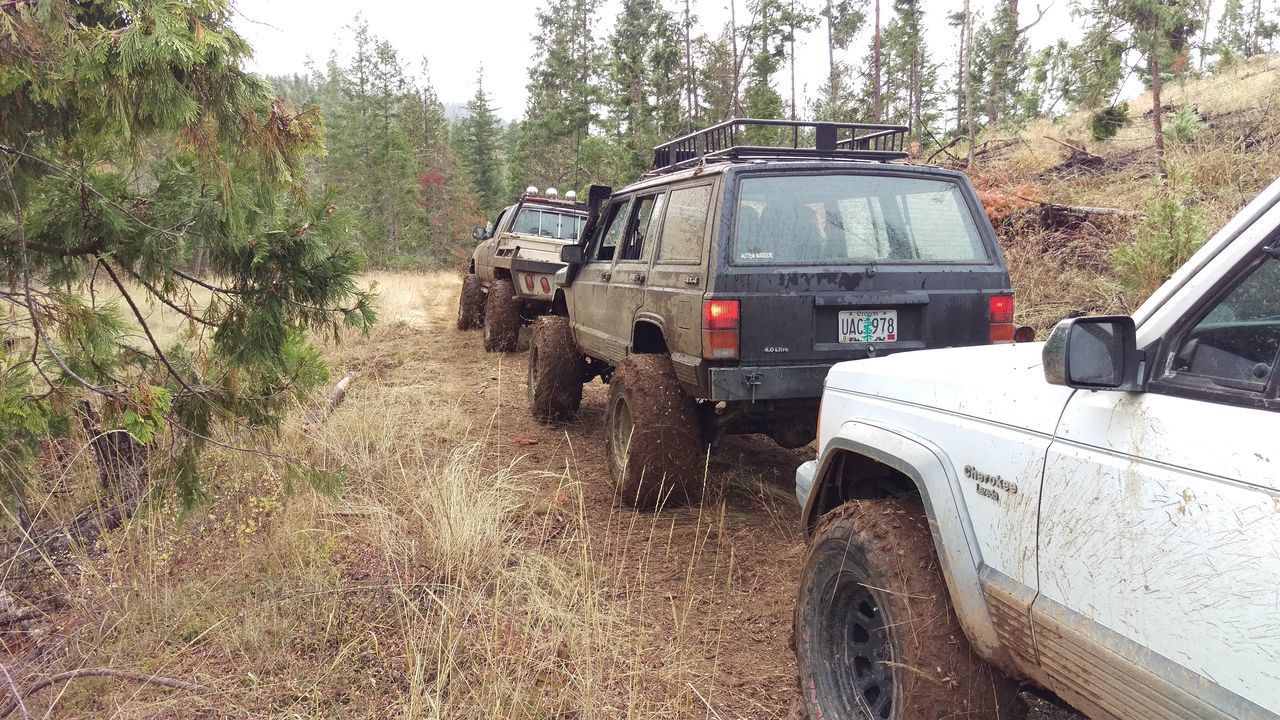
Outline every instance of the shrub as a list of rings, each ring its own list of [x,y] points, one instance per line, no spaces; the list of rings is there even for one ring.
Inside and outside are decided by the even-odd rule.
[[[1130,304],[1135,305],[1146,299],[1195,253],[1207,239],[1207,229],[1200,207],[1191,199],[1171,190],[1153,200],[1147,207],[1147,218],[1139,225],[1135,242],[1115,248],[1113,255],[1117,279],[1129,295]]]
[[[1184,105],[1165,121],[1163,131],[1167,139],[1174,142],[1184,143],[1189,142],[1208,127],[1201,118],[1199,114],[1191,105]]]
[[[1091,117],[1090,126],[1093,139],[1097,141],[1105,141],[1115,136],[1121,128],[1125,127],[1129,121],[1129,108],[1128,103],[1120,103],[1120,104],[1106,108],[1097,112]]]

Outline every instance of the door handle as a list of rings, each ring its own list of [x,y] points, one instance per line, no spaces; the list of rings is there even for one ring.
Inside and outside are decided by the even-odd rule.
[[[645,281],[646,277],[643,272],[635,272],[632,277],[633,281],[637,283],[642,283]]]
[[[611,270],[603,270],[599,273],[601,280],[609,280],[611,277]]]

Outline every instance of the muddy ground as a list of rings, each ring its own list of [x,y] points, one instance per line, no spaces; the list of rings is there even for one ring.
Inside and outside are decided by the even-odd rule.
[[[495,469],[512,465],[518,471],[545,478],[545,490],[553,502],[566,476],[583,482],[586,501],[581,511],[592,540],[592,562],[612,579],[615,598],[633,607],[655,668],[668,661],[689,663],[691,651],[701,666],[689,669],[704,680],[699,689],[722,718],[801,718],[795,663],[790,644],[795,587],[804,549],[793,492],[794,468],[812,455],[812,449],[784,450],[762,435],[728,438],[711,456],[704,500],[699,507],[667,509],[657,513],[631,511],[615,502],[606,465],[604,427],[608,387],[597,380],[585,386],[580,414],[568,423],[543,424],[534,420],[528,410],[525,390],[528,330],[523,331],[516,354],[486,354],[481,331],[461,332],[455,328],[456,299],[451,293],[430,294],[422,313],[408,320],[425,345],[423,353],[442,378],[462,378],[460,403],[470,406],[492,441],[491,463]],[[580,520],[549,516],[548,522],[576,526]],[[360,363],[376,367],[378,359],[365,356]]]
[[[564,423],[543,424],[532,419],[525,396],[528,330],[524,329],[516,354],[486,354],[481,332],[456,330],[456,286],[428,290],[421,306],[388,321],[399,324],[396,340],[416,339],[415,360],[429,375],[421,381],[446,383],[489,443],[488,465],[495,471],[509,467],[541,483],[543,498],[532,505],[552,542],[560,534],[587,533],[592,564],[605,579],[614,602],[627,608],[648,665],[668,680],[667,664],[682,664],[685,688],[654,680],[651,693],[685,692],[695,698],[698,717],[796,720],[804,717],[791,641],[796,585],[805,550],[793,488],[794,468],[813,456],[813,447],[786,451],[764,436],[730,437],[710,454],[703,502],[698,507],[668,508],[657,513],[632,511],[616,502],[606,465],[604,428],[608,387],[596,379],[585,387],[579,416]],[[347,359],[368,376],[360,384],[377,383],[380,370],[396,364],[394,358],[379,356],[373,343]],[[584,501],[580,508],[563,508],[566,482],[581,483]],[[642,676],[635,681],[642,689],[650,683]],[[401,381],[394,371],[384,381]],[[442,447],[454,439],[436,438]]]

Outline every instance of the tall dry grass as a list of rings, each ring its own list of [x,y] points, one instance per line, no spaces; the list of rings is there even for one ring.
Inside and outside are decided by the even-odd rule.
[[[22,640],[44,654],[13,665],[25,682],[60,669],[111,667],[196,682],[207,689],[196,693],[100,679],[82,679],[26,700],[29,711],[54,717],[185,717],[612,718],[705,716],[717,697],[715,668],[705,664],[732,628],[697,623],[694,599],[738,584],[734,558],[717,541],[726,530],[724,505],[694,511],[693,559],[683,570],[681,599],[669,595],[670,583],[651,589],[650,576],[671,571],[669,557],[677,530],[671,515],[644,515],[613,509],[603,521],[588,522],[583,471],[571,455],[560,471],[528,471],[513,462],[509,443],[492,435],[501,406],[481,410],[473,400],[475,378],[442,363],[439,333],[447,323],[456,282],[445,275],[382,276],[384,324],[368,339],[353,338],[328,351],[336,366],[359,366],[363,374],[347,402],[320,427],[290,423],[271,448],[345,475],[345,489],[336,497],[314,492],[268,459],[218,449],[207,458],[212,501],[185,518],[174,503],[153,506],[94,548],[77,548],[73,565],[48,563],[40,568],[65,604],[39,638]],[[653,634],[654,613],[674,618],[675,643]],[[478,372],[486,382],[511,383],[497,358]]]

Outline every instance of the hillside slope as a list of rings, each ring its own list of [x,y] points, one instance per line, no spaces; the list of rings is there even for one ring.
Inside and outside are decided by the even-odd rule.
[[[1018,294],[1020,321],[1043,331],[1062,318],[1077,313],[1131,311],[1201,243],[1280,173],[1280,56],[1262,56],[1216,75],[1167,85],[1164,95],[1168,180],[1160,180],[1157,170],[1149,93],[1129,102],[1130,122],[1108,141],[1092,139],[1089,113],[1080,113],[1055,122],[1039,121],[1015,134],[980,137],[970,173],[1001,236]],[[1117,209],[1128,214],[1109,215],[1054,212],[1056,206]],[[962,159],[946,158],[951,164],[962,165]]]

